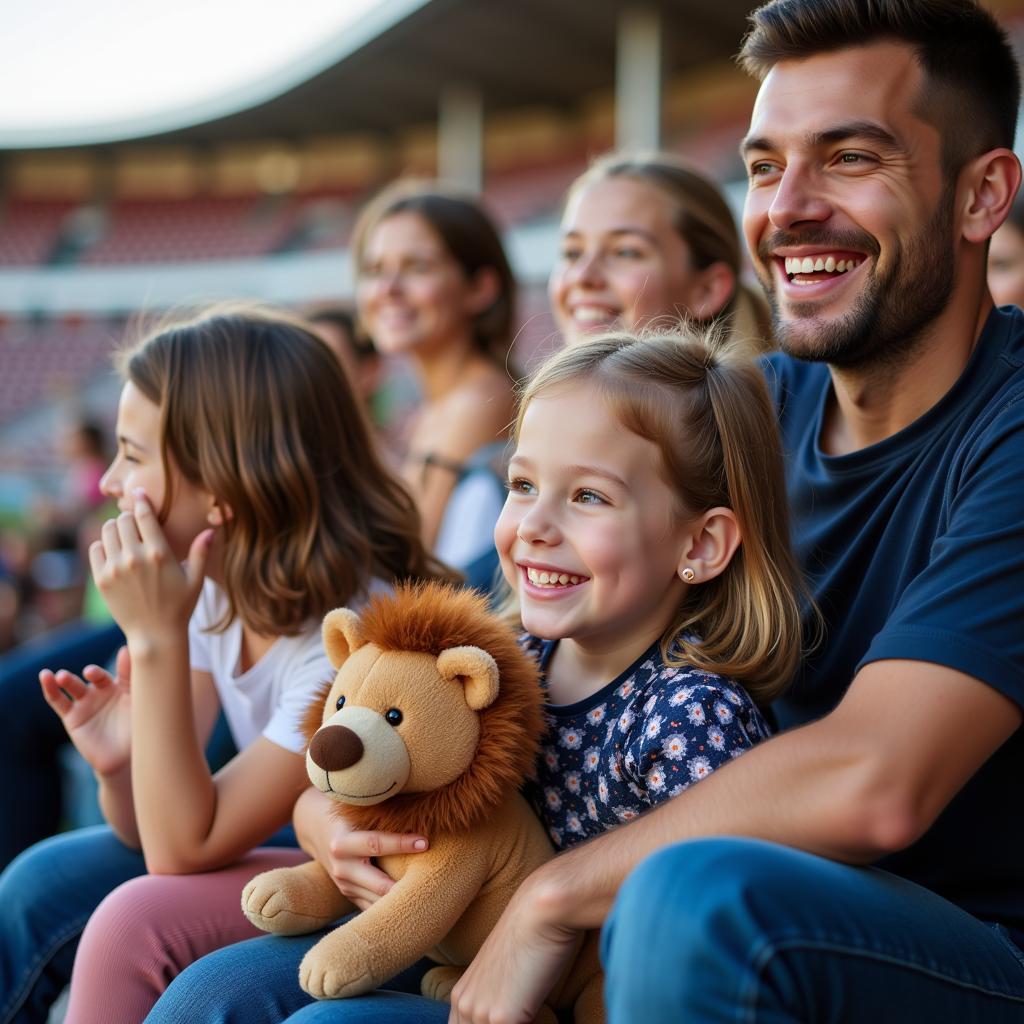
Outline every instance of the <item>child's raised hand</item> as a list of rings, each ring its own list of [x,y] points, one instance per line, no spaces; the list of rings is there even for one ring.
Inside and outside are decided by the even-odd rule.
[[[90,766],[100,775],[113,775],[128,765],[130,754],[131,728],[130,689],[131,664],[127,648],[123,646],[118,653],[116,663],[116,678],[99,666],[89,665],[83,671],[85,680],[66,670],[52,671],[47,669],[40,672],[39,679],[46,702],[61,718],[71,740]]]
[[[112,614],[130,641],[141,638],[151,641],[165,635],[176,635],[187,625],[201,590],[208,553],[213,537],[213,529],[203,530],[193,541],[183,566],[176,561],[150,503],[140,489],[133,493],[134,509],[104,523],[100,539],[89,547],[90,566],[98,588]]]

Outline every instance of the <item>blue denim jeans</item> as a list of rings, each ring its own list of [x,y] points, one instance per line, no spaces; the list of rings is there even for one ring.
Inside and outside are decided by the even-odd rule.
[[[120,842],[106,825],[59,835],[44,841],[21,853],[0,876],[0,905],[5,909],[0,918],[0,1023],[5,1024],[41,1024],[46,1021],[49,1008],[70,979],[75,950],[89,916],[106,895],[118,885],[145,872],[143,856]]]
[[[103,899],[119,885],[146,872],[143,854],[122,844],[106,825],[68,832],[43,841],[20,854],[0,876],[0,957],[0,1024],[44,1024],[50,1007],[70,980],[75,951],[89,917]],[[289,825],[266,841],[266,846],[296,846],[294,832]]]
[[[123,641],[123,635],[117,625],[97,625],[76,621],[42,635],[0,657],[0,699],[8,722],[17,724],[7,730],[0,752],[0,777],[7,783],[0,790],[0,870],[22,850],[57,831],[64,807],[60,753],[69,741],[61,720],[44,701],[38,678],[41,668],[66,668],[78,674],[87,663],[106,664]]]
[[[624,883],[602,935],[602,958],[606,972],[605,994],[609,1024],[679,1020],[691,1024],[738,1022],[839,1024],[843,1022],[955,1022],[959,1024],[1020,1024],[1024,1019],[1024,956],[1002,929],[982,922],[925,889],[878,869],[851,867],[782,846],[747,839],[711,839],[683,843],[661,851],[641,864]]]
[[[354,998],[316,1002],[299,987],[299,963],[304,955],[329,929],[297,937],[267,936],[244,941],[209,954],[191,965],[176,977],[147,1016],[145,1024],[179,1024],[183,1021],[195,1021],[204,1024],[279,1024],[284,1020],[296,1024],[338,1024],[349,1021],[361,1024],[419,1024],[447,1024],[449,1006],[418,996],[421,977],[431,964],[425,960],[392,979],[385,990]]]

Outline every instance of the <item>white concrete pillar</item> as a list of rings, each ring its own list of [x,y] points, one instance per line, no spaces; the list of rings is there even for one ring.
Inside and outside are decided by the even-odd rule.
[[[661,15],[654,8],[629,6],[621,12],[618,23],[616,69],[615,138],[617,148],[657,149],[661,142],[662,40]]]
[[[438,131],[438,174],[440,179],[479,194],[483,181],[483,102],[479,88],[453,83],[443,89],[439,102]]]

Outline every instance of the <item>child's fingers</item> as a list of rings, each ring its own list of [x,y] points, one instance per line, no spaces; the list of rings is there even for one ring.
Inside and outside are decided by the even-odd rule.
[[[127,685],[130,681],[131,673],[131,661],[129,652],[127,646],[121,646],[117,653],[115,663],[115,669],[117,677],[123,685]]]
[[[91,543],[88,549],[88,557],[90,565],[90,570],[94,579],[98,582],[100,574],[106,563],[106,556],[103,543],[100,539]]]
[[[342,894],[357,904],[371,904],[388,893],[395,883],[393,879],[366,859],[362,860],[345,859],[341,862],[334,862],[332,865],[335,882]]]
[[[39,679],[44,697],[49,706],[61,716],[67,713],[73,705],[73,701],[60,687],[53,672],[47,669],[39,672]]]
[[[89,688],[85,681],[78,676],[66,670],[60,670],[54,674],[56,682],[60,689],[64,692],[73,700],[79,700],[85,697],[89,693]]]
[[[134,522],[143,543],[152,548],[159,551],[168,551],[166,540],[156,515],[145,494],[140,488],[133,492],[134,506]]]
[[[105,521],[101,529],[101,542],[107,560],[115,559],[121,553],[121,546],[116,518]]]
[[[105,669],[99,666],[91,664],[87,666],[83,669],[83,675],[87,681],[98,689],[104,689],[112,685],[114,680],[110,673]]]
[[[415,834],[401,834],[373,831],[353,831],[336,835],[330,842],[330,853],[337,858],[353,858],[366,859],[395,854],[422,852],[429,845],[425,837]]]
[[[128,512],[122,512],[115,521],[119,541],[123,551],[129,553],[141,552],[142,540],[135,516]]]

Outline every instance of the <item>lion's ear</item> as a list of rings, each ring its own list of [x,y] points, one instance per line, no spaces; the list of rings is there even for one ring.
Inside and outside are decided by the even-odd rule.
[[[322,627],[323,645],[331,663],[337,670],[353,652],[363,645],[359,620],[356,613],[347,608],[340,608],[330,612],[325,616]]]
[[[474,710],[481,710],[494,702],[499,693],[499,671],[494,658],[484,650],[473,646],[464,646],[445,650],[437,657],[437,669],[443,678],[450,681],[460,679],[465,690],[468,706]]]

